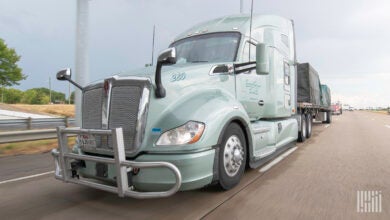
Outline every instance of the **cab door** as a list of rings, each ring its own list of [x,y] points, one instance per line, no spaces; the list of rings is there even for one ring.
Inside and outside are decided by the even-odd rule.
[[[265,98],[265,80],[264,76],[258,75],[257,76],[255,68],[253,70],[240,73],[241,74],[236,74],[236,92],[237,100],[241,102],[249,116],[251,120],[255,120],[259,119],[263,115]],[[254,43],[247,41],[245,44],[242,58],[242,62],[256,61],[256,47]]]

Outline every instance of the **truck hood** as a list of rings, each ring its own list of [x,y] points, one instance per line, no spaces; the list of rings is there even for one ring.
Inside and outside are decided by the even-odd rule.
[[[178,64],[163,66],[161,72],[163,82],[168,81],[169,81],[173,74],[183,73],[187,76],[188,75],[196,74],[197,78],[198,77],[202,75],[206,77],[213,66],[220,64],[226,64],[224,63],[188,63],[184,64]],[[151,66],[153,67],[148,67],[137,69],[131,71],[119,73],[118,76],[120,77],[135,76],[142,77],[146,77],[151,79],[154,84],[156,66]]]

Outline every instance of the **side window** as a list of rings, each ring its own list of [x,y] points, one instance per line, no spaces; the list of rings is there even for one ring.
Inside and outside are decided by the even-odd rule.
[[[281,34],[281,40],[284,45],[288,48],[289,48],[289,40],[287,35]]]
[[[284,62],[284,83],[286,87],[290,85],[291,81],[290,83],[290,68],[287,62]]]
[[[244,62],[256,61],[256,46],[254,44],[247,42],[246,41],[244,48],[242,60]],[[249,47],[250,49],[250,59],[249,56]]]
[[[285,99],[285,103],[284,103],[286,108],[290,107],[291,105],[291,86],[290,67],[287,62],[284,61],[284,81]]]

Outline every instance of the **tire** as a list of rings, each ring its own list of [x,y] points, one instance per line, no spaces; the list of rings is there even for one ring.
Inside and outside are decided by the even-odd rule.
[[[301,114],[301,120],[300,127],[301,125],[300,129],[301,128],[299,132],[298,133],[298,142],[304,142],[306,139],[306,130],[307,132],[306,123],[306,119],[305,114]]]
[[[219,153],[219,164],[218,168],[219,176],[219,186],[224,190],[228,190],[234,187],[239,183],[242,176],[244,172],[246,165],[247,155],[246,140],[243,132],[240,126],[235,123],[233,123],[228,126],[223,135],[222,141]]]
[[[312,131],[312,115],[313,114],[310,113],[306,114],[306,139],[309,139],[311,137]]]
[[[326,123],[330,124],[332,121],[332,114],[331,116],[330,112],[327,112],[329,117],[327,118]]]
[[[326,118],[326,120],[321,123],[331,124],[329,123],[331,123],[332,115],[331,116],[330,111],[326,111],[328,112],[325,112]]]

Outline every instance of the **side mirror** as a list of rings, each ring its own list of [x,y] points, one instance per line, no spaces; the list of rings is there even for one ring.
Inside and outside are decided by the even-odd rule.
[[[264,43],[260,43],[256,45],[256,70],[257,74],[261,75],[265,75],[269,74],[269,51],[267,46]]]
[[[65,68],[67,69],[64,69],[58,72],[56,75],[57,80],[64,81],[68,81],[78,88],[83,91],[83,87],[71,79],[71,69],[69,68]]]
[[[165,97],[166,93],[165,89],[162,84],[161,77],[161,70],[163,65],[171,64],[175,64],[176,62],[176,49],[174,48],[169,48],[160,53],[160,54],[158,57],[156,69],[155,78],[156,89],[155,92],[157,98],[161,98]]]
[[[66,69],[59,71],[56,75],[57,80],[61,80],[62,81],[67,80],[71,78],[71,70],[70,68],[66,68]]]
[[[176,62],[176,50],[173,46],[173,48],[169,48],[161,52],[158,58],[157,62],[161,63],[162,64],[175,64]]]

